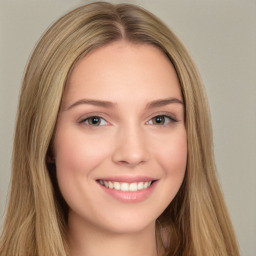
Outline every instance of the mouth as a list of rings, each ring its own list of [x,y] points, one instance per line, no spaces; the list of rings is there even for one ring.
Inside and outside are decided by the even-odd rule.
[[[138,203],[147,200],[156,188],[159,179],[155,179],[151,177],[139,176],[120,176],[116,177],[112,177],[98,178],[96,181],[105,193],[115,199],[124,203]]]
[[[105,180],[100,179],[96,181],[102,186],[109,189],[126,192],[133,192],[145,190],[152,186],[152,184],[157,180],[143,181],[129,183],[127,182],[122,182],[106,180]]]

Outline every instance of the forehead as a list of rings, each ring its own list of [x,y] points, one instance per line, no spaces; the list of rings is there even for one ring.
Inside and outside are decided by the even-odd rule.
[[[167,56],[160,50],[152,45],[142,44],[135,44],[124,41],[118,41],[102,47],[91,52],[79,61],[71,73],[64,92],[63,99],[64,105],[73,100],[77,100],[79,97],[96,98],[101,98],[104,100],[119,100],[124,102],[129,99],[142,99],[161,98],[170,96],[182,99],[179,82],[174,68]]]

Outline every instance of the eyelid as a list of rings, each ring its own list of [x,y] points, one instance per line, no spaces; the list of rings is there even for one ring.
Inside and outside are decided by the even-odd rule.
[[[109,122],[107,117],[106,116],[105,118],[106,114],[97,112],[94,112],[86,114],[85,115],[80,118],[79,118],[77,122],[83,124],[81,123],[85,123],[85,119],[86,120],[93,117],[97,117],[104,120],[107,124],[103,125],[99,125],[102,126],[111,125],[111,123]],[[175,123],[180,121],[181,120],[177,119],[176,115],[173,114],[169,112],[158,112],[153,114],[148,118],[147,119],[146,124],[147,124],[154,118],[158,116],[164,116],[168,118],[169,118],[171,123]],[[92,125],[86,124],[89,126],[94,126]],[[167,125],[166,123],[165,125]]]
[[[170,120],[170,122],[174,122],[175,123],[179,121],[175,115],[168,112],[159,112],[161,113],[156,113],[151,116],[146,123],[147,123],[154,118],[159,116],[163,116],[169,118]]]
[[[78,119],[78,123],[80,124],[84,124],[88,126],[95,127],[97,127],[97,125],[93,126],[95,125],[86,124],[85,121],[91,118],[96,117],[100,119],[105,121],[107,123],[103,125],[99,125],[99,126],[103,126],[110,125],[110,124],[106,119],[101,113],[90,113]]]

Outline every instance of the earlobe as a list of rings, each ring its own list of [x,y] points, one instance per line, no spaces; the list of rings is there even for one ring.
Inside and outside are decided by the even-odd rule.
[[[56,168],[56,164],[55,157],[52,155],[47,154],[46,157],[46,165],[48,170],[51,175],[53,175],[54,172],[55,174]]]
[[[46,160],[47,163],[50,164],[55,164],[55,157],[51,155],[47,155]]]
[[[50,146],[47,151],[46,158],[46,163],[49,164],[54,164],[55,166],[55,157],[53,151],[52,146]]]

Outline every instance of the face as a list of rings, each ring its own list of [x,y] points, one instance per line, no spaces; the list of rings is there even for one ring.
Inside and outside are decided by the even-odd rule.
[[[75,67],[68,82],[63,96],[63,100],[57,123],[56,134],[54,140],[54,153],[56,161],[57,177],[61,192],[69,207],[69,222],[120,233],[136,232],[154,224],[155,221],[174,198],[180,187],[185,174],[187,155],[187,141],[184,120],[184,109],[182,96],[177,76],[172,65],[166,56],[157,48],[147,45],[132,44],[124,41],[119,41],[95,50],[83,58]]]

